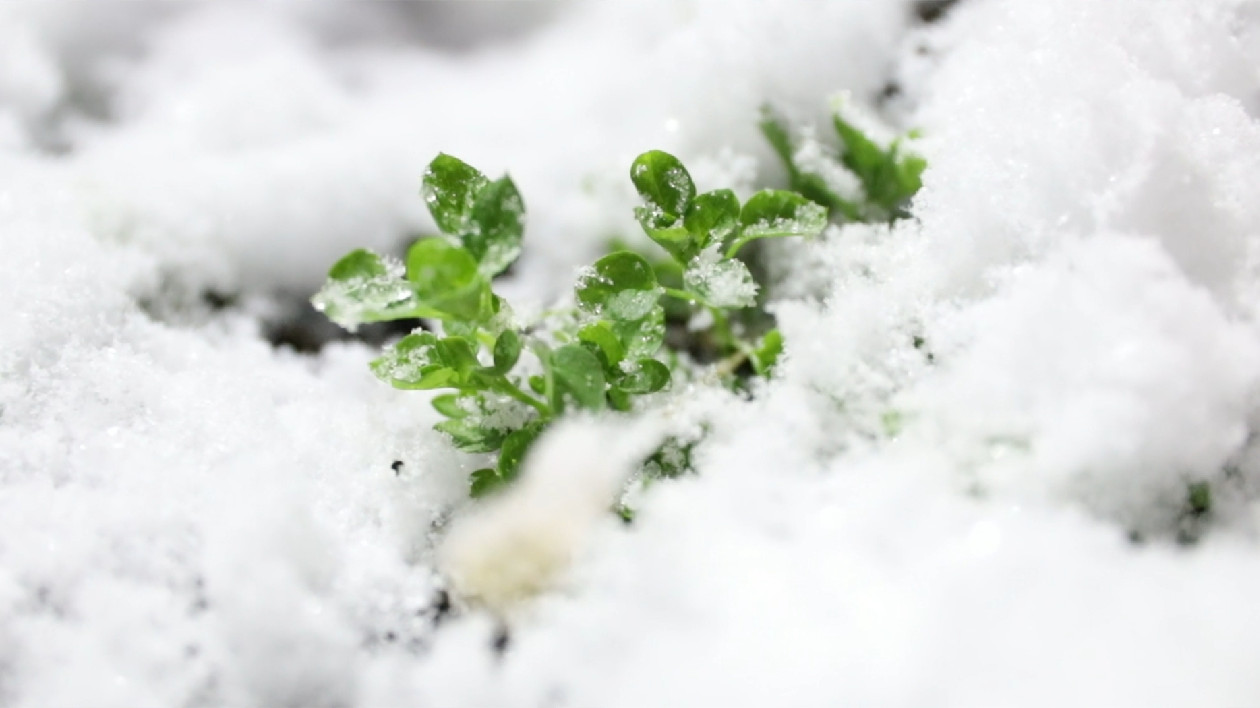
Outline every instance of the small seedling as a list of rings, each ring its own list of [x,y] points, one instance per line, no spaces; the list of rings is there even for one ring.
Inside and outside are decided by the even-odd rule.
[[[828,224],[829,197],[813,200],[807,178],[793,180],[794,191],[766,189],[742,202],[727,188],[698,194],[690,174],[675,156],[652,150],[635,159],[629,175],[644,203],[634,213],[645,234],[668,254],[672,265],[651,264],[644,255],[623,250],[608,254],[580,273],[574,290],[574,307],[552,325],[518,322],[507,302],[493,291],[492,279],[507,269],[520,254],[525,221],[524,201],[508,175],[493,181],[460,159],[442,153],[430,163],[422,182],[422,195],[441,234],[414,242],[403,261],[360,249],[337,261],[312,303],[332,320],[351,330],[361,323],[420,317],[434,324],[403,337],[370,364],[374,375],[398,389],[443,391],[431,401],[444,420],[434,426],[464,452],[496,454],[494,464],[471,473],[470,495],[480,498],[514,481],[529,449],[554,421],[573,411],[597,414],[631,411],[671,385],[686,358],[664,347],[667,309],[706,314],[711,324],[702,334],[715,342],[721,358],[712,370],[719,379],[733,377],[746,363],[756,375],[769,376],[784,346],[782,335],[772,328],[750,342],[732,327],[731,313],[757,308],[759,286],[739,254],[746,245],[761,238],[816,237]],[[893,154],[871,153],[854,139],[853,169],[876,180],[869,191],[881,207],[903,193],[880,187],[886,170],[906,174],[906,161]],[[689,469],[692,442],[669,441],[646,464],[652,477],[674,477]],[[765,129],[773,144],[783,127],[775,123]],[[671,273],[665,285],[658,273]]]

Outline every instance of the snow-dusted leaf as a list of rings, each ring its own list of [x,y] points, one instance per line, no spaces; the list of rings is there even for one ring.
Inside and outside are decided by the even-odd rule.
[[[722,308],[741,308],[751,306],[755,303],[758,287],[747,267],[742,261],[731,258],[722,258],[716,245],[700,253],[689,265],[684,274],[684,284],[687,290],[698,296],[709,305]]]
[[[782,190],[762,190],[750,198],[741,209],[740,222],[742,227],[741,240],[745,242],[756,238],[785,237],[812,237],[818,235],[827,225],[827,213],[825,208],[796,193]]]
[[[445,153],[438,155],[430,164],[422,179],[422,194],[432,216],[439,229],[450,236],[459,236],[468,231],[469,224],[477,194],[489,182],[482,173],[461,160]]]
[[[645,205],[636,209],[634,214],[647,235],[673,255],[679,262],[685,263],[698,248],[695,242],[695,236],[685,228],[684,217],[696,194],[695,186],[688,172],[676,157],[661,151],[649,151],[636,158],[631,168],[631,178]]]
[[[352,331],[361,323],[383,321],[412,317],[429,316],[435,314],[422,306],[412,285],[403,278],[404,267],[396,260],[384,257],[365,249],[359,249],[342,258],[330,270],[326,284],[311,298],[312,306],[338,324]]]
[[[520,255],[525,213],[523,201],[511,178],[506,176],[482,187],[476,196],[469,220],[469,229],[460,236],[464,246],[478,263],[480,272],[487,277],[493,277],[507,268]]]
[[[440,238],[428,238],[417,241],[409,251],[407,259],[407,277],[414,285],[415,291],[421,302],[436,312],[438,317],[474,321],[481,319],[490,302],[488,285],[480,273],[476,262],[467,251]]]
[[[579,305],[588,312],[617,320],[638,320],[647,316],[658,304],[660,293],[652,267],[643,257],[633,253],[622,251],[605,256],[579,278],[576,293]]]

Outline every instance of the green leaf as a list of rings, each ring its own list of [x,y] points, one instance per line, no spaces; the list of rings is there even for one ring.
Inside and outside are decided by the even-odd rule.
[[[458,387],[460,376],[458,372],[446,366],[437,354],[437,337],[428,331],[408,335],[391,347],[387,348],[382,356],[371,362],[370,368],[377,377],[397,388],[415,390],[425,390],[449,387]]]
[[[654,359],[639,359],[632,370],[626,373],[616,381],[616,387],[622,391],[634,394],[645,394],[659,391],[669,384],[671,376],[669,369],[662,363]]]
[[[638,192],[650,208],[662,215],[677,219],[685,213],[696,192],[694,184],[689,174],[683,165],[676,157],[662,151],[654,150],[639,155],[631,166],[631,178]]]
[[[845,166],[858,176],[866,192],[867,200],[878,209],[878,215],[893,218],[901,215],[902,206],[921,189],[921,175],[926,166],[926,161],[915,155],[900,156],[900,141],[896,141],[886,150],[864,135],[861,130],[838,114],[833,114],[833,124],[844,146],[842,161]]]
[[[519,359],[522,349],[522,343],[518,334],[512,330],[505,330],[499,336],[495,342],[493,349],[493,358],[494,362],[493,371],[499,374],[505,374],[513,368]]]
[[[625,349],[621,341],[609,323],[601,321],[582,328],[578,333],[579,341],[592,345],[600,352],[602,363],[606,370],[615,370],[625,357]]]
[[[334,264],[328,274],[329,278],[335,280],[369,279],[387,275],[388,270],[379,255],[367,249],[358,249],[345,256]]]
[[[644,476],[650,480],[665,478],[676,478],[692,470],[692,453],[698,441],[685,441],[675,437],[669,437],[645,462],[643,468]]]
[[[755,304],[758,287],[745,263],[735,258],[722,258],[713,247],[703,252],[693,260],[684,274],[684,285],[687,290],[697,296],[708,305],[721,308],[740,308],[749,307]]]
[[[768,105],[762,105],[762,116],[759,126],[762,133],[778,156],[789,173],[790,178],[795,181],[799,172],[794,159],[794,146],[785,121]]]
[[[556,349],[551,355],[551,363],[556,379],[581,407],[596,411],[604,409],[606,384],[603,368],[596,356],[579,345],[569,344]]]
[[[696,193],[694,184],[688,172],[679,160],[670,154],[660,151],[649,151],[636,158],[631,168],[631,179],[646,205],[635,209],[635,215],[646,234],[682,262],[687,262],[690,253],[698,250],[694,237],[685,229],[684,216]]]
[[[627,358],[641,358],[654,356],[663,343],[666,329],[665,324],[664,309],[658,305],[645,317],[639,320],[613,321],[610,326],[622,344]]]
[[[488,278],[500,273],[516,260],[520,252],[525,214],[523,201],[511,178],[506,176],[483,186],[476,195],[470,217],[470,228],[460,236],[464,246],[479,264],[480,272]]]
[[[512,482],[519,474],[519,468],[529,450],[547,427],[543,424],[536,422],[512,433],[504,440],[497,464],[498,475],[506,482]]]
[[[768,378],[771,372],[783,350],[783,338],[779,330],[773,329],[762,336],[752,353],[750,359],[755,372],[760,375]]]
[[[647,316],[657,307],[660,293],[653,268],[643,257],[630,252],[622,251],[605,256],[596,262],[591,270],[579,279],[576,289],[578,304],[588,312],[618,320],[638,320]]]
[[[373,372],[381,379],[399,389],[422,390],[441,388],[464,388],[469,386],[473,372],[479,365],[474,348],[470,341],[460,337],[448,337],[441,340],[429,331],[408,335],[387,350],[370,365]]]
[[[422,195],[439,229],[450,236],[459,236],[467,232],[477,194],[488,182],[487,178],[479,171],[455,157],[440,153],[430,164],[422,179]]]
[[[610,388],[608,391],[608,398],[610,407],[614,410],[621,412],[629,412],[632,408],[630,394],[618,388]]]
[[[460,376],[462,381],[466,381],[471,373],[480,367],[480,362],[477,356],[477,350],[472,341],[462,337],[447,337],[437,341],[434,346],[435,358],[443,365],[457,372]]]
[[[800,236],[811,237],[820,234],[828,222],[825,208],[796,193],[782,190],[762,190],[749,199],[743,206],[740,216],[742,230],[740,243],[759,238]]]
[[[529,388],[535,393],[541,395],[545,395],[546,389],[545,377],[538,375],[533,375],[528,378],[527,381]]]
[[[475,470],[471,475],[470,480],[470,496],[473,498],[482,498],[487,496],[501,488],[506,482],[498,473],[496,470],[487,468]]]
[[[453,245],[440,238],[420,239],[410,248],[407,259],[407,277],[413,283],[419,300],[444,319],[479,320],[488,308],[490,295],[488,285],[479,272],[476,260],[464,249]]]
[[[463,397],[459,394],[443,394],[432,399],[431,404],[436,411],[449,418],[458,419],[467,417],[471,412],[461,404]]]
[[[506,431],[479,426],[467,419],[451,419],[437,424],[433,428],[446,434],[457,448],[465,452],[474,453],[492,452],[499,449],[505,442],[507,436]]]
[[[684,226],[694,239],[694,251],[687,254],[687,262],[701,250],[711,244],[721,244],[734,235],[739,225],[740,203],[734,192],[728,189],[722,189],[700,194],[695,198],[688,209],[684,218]]]
[[[353,331],[360,323],[432,316],[436,313],[420,304],[414,286],[402,278],[403,268],[393,259],[388,260],[366,249],[358,249],[340,259],[329,271],[328,279],[320,291],[311,298],[312,305],[336,323]]]

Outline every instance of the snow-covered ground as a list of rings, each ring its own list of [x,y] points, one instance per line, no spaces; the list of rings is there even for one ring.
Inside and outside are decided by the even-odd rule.
[[[964,0],[940,22],[923,23],[907,0],[504,4],[336,2],[15,2],[0,6],[0,705],[32,707],[313,706],[1247,706],[1260,704],[1260,243],[1260,3],[1253,0]],[[516,611],[508,651],[495,653],[496,621],[474,610],[435,625],[436,543],[467,515],[466,474],[478,464],[436,435],[427,394],[389,390],[367,372],[372,346],[337,341],[310,355],[268,341],[339,255],[358,246],[395,250],[432,226],[416,191],[423,165],[443,150],[496,174],[510,169],[530,209],[523,262],[503,288],[515,298],[546,304],[612,236],[634,232],[629,161],[649,147],[677,152],[704,188],[772,182],[779,170],[756,132],[757,107],[767,99],[798,120],[823,123],[830,97],[843,91],[924,134],[925,182],[910,219],[891,229],[851,225],[814,244],[772,248],[787,355],[779,376],[751,403],[696,393],[712,431],[695,456],[700,475],[650,488],[631,527],[602,516],[590,525],[560,586]],[[1209,483],[1214,507],[1205,520],[1185,515],[1188,486]],[[568,466],[578,471],[601,448],[575,440]]]

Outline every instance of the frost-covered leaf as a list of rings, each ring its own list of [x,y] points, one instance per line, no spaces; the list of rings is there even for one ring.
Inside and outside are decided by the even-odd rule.
[[[397,388],[404,389],[433,389],[454,386],[460,379],[459,373],[444,364],[437,352],[438,337],[429,332],[409,334],[391,347],[371,363],[370,368],[377,377]]]
[[[448,436],[457,449],[470,453],[481,453],[492,452],[499,449],[503,445],[507,435],[506,431],[478,425],[475,421],[467,418],[446,420],[433,427]]]
[[[462,388],[469,385],[473,372],[479,365],[471,342],[461,337],[449,337],[441,339],[428,331],[408,335],[391,347],[387,348],[382,356],[371,362],[371,369],[377,377],[397,388],[403,389],[424,390],[442,388]]]
[[[385,258],[365,249],[359,249],[342,258],[330,270],[326,284],[311,298],[312,305],[336,323],[352,331],[361,323],[393,320],[412,317],[433,316],[434,312],[424,308],[418,299],[414,287],[403,278],[404,270],[402,264],[393,259]]]
[[[617,320],[638,320],[644,318],[657,307],[660,293],[653,268],[643,257],[633,253],[622,251],[605,256],[595,263],[593,267],[580,276],[576,289],[577,300],[581,307],[591,313]]]
[[[555,350],[551,355],[551,364],[556,379],[581,407],[591,410],[602,410],[605,406],[605,394],[606,384],[603,368],[596,356],[580,345],[566,345]]]
[[[742,261],[732,258],[722,258],[716,245],[700,253],[689,265],[684,274],[684,284],[686,289],[700,298],[707,304],[718,308],[741,308],[751,306],[755,303],[758,287],[747,267]]]
[[[842,157],[843,164],[860,179],[866,192],[868,201],[875,207],[878,216],[888,218],[897,216],[902,208],[921,188],[921,176],[927,162],[917,155],[901,155],[901,141],[894,141],[886,149],[869,137],[839,111],[833,116],[833,124],[844,146]]]
[[[623,374],[616,382],[616,387],[624,392],[634,394],[645,394],[659,391],[669,384],[671,376],[668,368],[662,363],[654,359],[640,359],[627,366]]]
[[[827,225],[827,213],[823,207],[796,193],[782,190],[762,190],[750,198],[743,206],[740,216],[742,230],[740,240],[744,242],[760,238],[783,237],[812,237],[818,235]]]
[[[627,358],[639,358],[653,356],[660,348],[664,340],[666,330],[664,309],[658,305],[643,318],[638,320],[613,321],[610,326],[621,343]]]
[[[461,160],[445,153],[438,155],[430,164],[422,179],[422,194],[432,216],[439,229],[450,236],[459,236],[467,232],[477,194],[489,181],[482,173]]]
[[[739,225],[740,203],[734,192],[728,189],[722,189],[700,194],[694,199],[684,216],[684,225],[693,238],[694,250],[687,253],[685,262],[697,255],[699,251],[711,244],[721,244],[734,235]]]
[[[694,184],[688,172],[676,157],[661,151],[649,151],[636,158],[631,168],[631,178],[645,205],[635,209],[635,216],[647,235],[668,251],[680,262],[687,262],[690,254],[697,250],[694,236],[685,228],[684,217],[696,193]]]
[[[511,178],[506,176],[482,187],[476,196],[472,210],[468,230],[460,235],[463,245],[478,263],[481,273],[489,278],[500,273],[516,260],[520,252],[525,216],[523,201]]]
[[[860,217],[858,206],[842,196],[834,190],[826,177],[801,165],[798,160],[799,153],[795,142],[791,136],[785,120],[768,105],[762,108],[762,118],[759,125],[762,133],[779,157],[787,172],[791,189],[799,193],[810,200],[842,214],[851,221]]]
[[[490,299],[488,285],[479,273],[477,263],[465,249],[453,245],[440,238],[428,238],[417,241],[409,251],[407,259],[407,277],[411,282],[420,301],[444,319],[480,320],[489,308]]]

